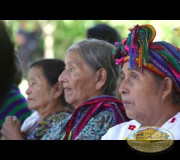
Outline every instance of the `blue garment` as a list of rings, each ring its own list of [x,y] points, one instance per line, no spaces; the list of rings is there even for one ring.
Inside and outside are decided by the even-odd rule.
[[[59,122],[54,125],[42,138],[42,140],[63,140],[67,138],[64,137],[67,137],[68,126],[70,126],[70,134],[69,134],[67,139],[73,139],[72,136],[76,140],[100,140],[103,135],[108,131],[108,129],[122,122],[124,122],[128,120],[119,101],[113,97],[109,96],[99,96],[85,102],[73,112],[73,115],[71,115],[63,119]],[[73,118],[74,117],[75,117],[74,122],[72,127],[70,122],[71,122]],[[114,109],[112,108],[108,108],[108,104],[114,107]],[[89,114],[89,110],[93,110],[93,114]],[[84,117],[87,121],[87,124],[83,119]],[[115,105],[119,109],[115,110]],[[90,117],[88,119],[88,121],[86,117]],[[120,120],[117,120],[117,116],[118,118]],[[85,123],[84,125],[79,125],[82,124]]]
[[[16,116],[21,123],[22,124],[26,118],[30,116],[32,113],[32,111],[28,109],[28,106],[27,101],[23,95],[21,93],[19,89],[16,85],[13,85],[12,89],[10,91],[6,96],[1,107],[0,108],[0,129],[2,128],[2,124],[4,123],[6,116]],[[1,138],[1,133],[0,136]]]

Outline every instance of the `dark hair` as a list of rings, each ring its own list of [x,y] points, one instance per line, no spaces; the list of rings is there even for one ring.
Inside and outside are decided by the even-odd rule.
[[[21,83],[22,79],[22,68],[20,59],[18,55],[18,53],[16,50],[14,54],[15,60],[15,71],[14,82],[17,86]]]
[[[12,86],[14,79],[14,74],[15,74],[14,70],[15,66],[14,57],[14,45],[11,40],[6,27],[3,21],[0,21],[0,76],[1,74],[0,83],[0,105],[3,101],[3,100],[8,92],[9,92]]]
[[[173,87],[172,97],[172,101],[176,104],[180,104],[180,97],[178,91],[176,91]],[[154,76],[156,84],[159,86],[162,81],[163,81],[164,77],[162,77],[158,75],[151,71],[149,72]]]
[[[105,24],[98,24],[92,27],[87,30],[87,34],[86,37],[89,38],[93,38],[106,41],[112,44],[114,44],[116,42],[120,42],[121,40],[121,38],[117,31],[113,28]]]
[[[30,68],[36,67],[40,67],[42,69],[44,76],[46,79],[49,85],[51,86],[55,85],[58,81],[58,78],[59,76],[63,71],[65,67],[65,63],[61,60],[57,59],[42,59],[44,60],[40,60],[36,61],[30,65]],[[65,107],[67,104],[64,97],[64,92],[63,95],[60,97],[62,102]]]
[[[115,59],[113,58],[112,51],[115,47],[111,44],[107,42],[102,40],[92,39],[86,39],[88,40],[84,40],[75,44],[70,47],[69,48],[67,52],[69,52],[74,49],[78,49],[79,53],[87,65],[94,70],[97,71],[101,68],[102,68],[106,69],[107,73],[107,79],[105,84],[103,88],[103,94],[112,95],[114,95],[114,92],[116,88],[118,76],[118,68],[115,63]]]

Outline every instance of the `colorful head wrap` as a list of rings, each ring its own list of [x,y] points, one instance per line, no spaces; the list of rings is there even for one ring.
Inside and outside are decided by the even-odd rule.
[[[180,96],[180,49],[176,47],[171,44],[164,41],[157,42],[153,42],[154,39],[156,35],[156,32],[153,26],[149,25],[136,25],[134,28],[130,29],[130,33],[126,39],[121,43],[117,42],[115,44],[116,48],[113,52],[116,62],[117,65],[121,65],[127,61],[129,61],[129,65],[130,69],[134,69],[137,67],[144,68],[142,67],[146,68],[163,77],[169,77],[173,80],[175,88],[178,92]]]

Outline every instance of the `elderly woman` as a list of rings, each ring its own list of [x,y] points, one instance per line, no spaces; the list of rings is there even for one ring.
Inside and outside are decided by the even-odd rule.
[[[28,96],[27,101],[28,99],[28,106],[31,110],[35,110],[34,114],[29,118],[29,121],[34,121],[28,123],[32,126],[27,125],[23,126],[20,131],[20,124],[16,117],[7,117],[1,132],[4,137],[2,139],[32,139],[37,140],[41,138],[57,121],[59,121],[69,115],[68,111],[71,111],[66,102],[64,96],[62,82],[58,82],[58,78],[64,69],[65,65],[63,61],[55,59],[48,59],[37,61],[31,65],[28,75],[28,80],[29,86],[26,92]],[[21,130],[24,131],[25,132],[21,132]],[[27,120],[24,121],[27,123]]]
[[[72,115],[73,116],[68,116],[66,120],[62,121],[52,128],[42,139],[45,140],[52,140],[56,139],[63,140],[96,140],[100,139],[106,133],[109,128],[113,126],[121,123],[127,121],[124,109],[121,102],[112,96],[114,93],[118,76],[118,73],[112,53],[114,46],[107,42],[100,40],[90,39],[88,40],[84,40],[80,42],[73,45],[69,48],[65,57],[65,63],[66,65],[65,69],[59,78],[59,81],[63,83],[65,98],[68,103],[73,105],[76,108]]]
[[[121,84],[119,90],[122,100],[124,106],[128,117],[133,120],[121,124],[111,128],[102,138],[104,140],[122,140],[127,138],[131,131],[136,129],[140,129],[145,126],[150,126],[161,127],[169,131],[174,135],[174,139],[180,139],[180,50],[176,47],[164,41],[157,42],[153,42],[156,32],[153,26],[149,25],[141,25],[143,26],[136,25],[131,31],[127,39],[124,40],[122,44],[121,43],[117,44],[117,48],[114,50],[117,64],[121,64],[122,68],[121,80]]]

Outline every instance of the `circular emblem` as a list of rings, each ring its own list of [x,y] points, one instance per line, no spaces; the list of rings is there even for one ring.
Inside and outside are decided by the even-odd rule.
[[[173,134],[169,131],[165,129],[157,127],[151,126],[146,126],[148,127],[143,127],[134,130],[128,135],[127,140],[128,145],[135,150],[138,151],[146,153],[155,153],[167,150],[168,149],[172,146],[174,142],[174,138]]]

